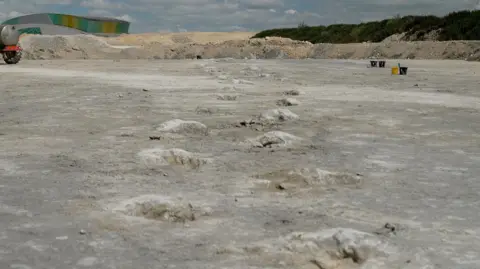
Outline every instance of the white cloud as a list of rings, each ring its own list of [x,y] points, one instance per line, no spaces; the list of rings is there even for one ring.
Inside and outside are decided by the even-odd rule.
[[[53,4],[60,5],[68,5],[72,4],[72,0],[39,0],[33,1],[33,0],[31,1],[21,1],[24,2],[33,2],[38,5],[49,5]],[[4,2],[8,2],[8,1],[4,1]],[[14,2],[12,1],[10,1],[10,2]]]
[[[170,33],[173,31],[170,29],[159,29],[156,31],[154,32],[163,33]]]
[[[297,11],[293,9],[290,9],[283,12],[286,14],[293,15],[299,13]]]
[[[282,0],[244,0],[242,1],[238,1],[240,2],[244,5],[245,5],[247,9],[269,9],[273,8],[282,7],[284,4]]]
[[[0,12],[0,20],[2,21],[10,19],[16,17],[21,16],[26,14],[19,12],[15,11],[11,11],[7,13]]]
[[[180,25],[176,25],[176,28],[177,32],[188,32],[188,30],[184,28],[183,29]]]
[[[8,18],[12,18],[25,15],[25,14],[20,12],[14,11],[10,11],[7,15]]]
[[[88,12],[88,15],[94,16],[105,17],[113,17],[114,15],[109,11],[101,9],[93,9]]]
[[[124,14],[120,16],[118,16],[114,17],[120,20],[124,20],[132,23],[133,22],[137,21],[129,15],[128,14]]]
[[[90,8],[101,9],[119,9],[125,7],[123,3],[106,0],[85,0],[80,3],[81,6]]]

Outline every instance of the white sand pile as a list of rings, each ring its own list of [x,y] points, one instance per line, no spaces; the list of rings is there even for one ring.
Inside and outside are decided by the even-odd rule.
[[[271,109],[264,112],[258,117],[260,121],[275,122],[291,121],[299,119],[299,116],[287,109]]]
[[[120,213],[128,216],[145,218],[154,220],[174,222],[183,222],[196,220],[200,216],[208,215],[208,212],[194,207],[189,203],[173,199],[169,197],[154,195],[144,195],[124,201],[112,208],[112,212]]]
[[[193,153],[186,151],[182,149],[174,148],[171,149],[155,148],[144,150],[138,153],[139,157],[146,166],[150,168],[172,165],[179,165],[191,169],[197,169],[206,164],[210,163],[212,159],[203,157],[198,154]]]
[[[309,269],[313,268],[326,269],[381,269],[388,268],[411,269],[431,269],[435,267],[421,250],[403,248],[375,235],[347,228],[335,228],[310,233],[296,232],[274,240],[267,240],[243,247],[233,246],[217,250],[218,254],[248,255],[250,260],[273,266],[281,266],[287,268]]]
[[[237,127],[252,127],[256,126],[257,127],[262,126],[275,125],[283,122],[290,121],[298,120],[299,116],[287,109],[271,109],[264,112],[257,116],[247,120],[243,120],[234,125]]]
[[[218,94],[217,96],[217,100],[230,101],[236,101],[238,97],[238,95],[234,95],[222,94]]]
[[[27,35],[21,37],[20,45],[24,50],[24,57],[28,59],[76,59],[80,58],[87,59],[96,59],[109,58],[109,55],[114,54],[119,54],[122,50],[109,45],[99,37],[88,35],[55,36],[41,35]]]
[[[242,69],[242,73],[247,76],[260,77],[266,77],[267,75],[263,73],[263,70],[259,67],[255,65],[248,65]]]
[[[245,144],[255,147],[260,147],[262,148],[276,146],[288,146],[294,144],[294,143],[303,140],[296,136],[280,131],[272,131],[251,139],[246,139]]]
[[[279,100],[275,103],[279,106],[296,106],[300,104],[301,103],[297,100],[293,98],[285,98],[280,100]]]
[[[295,177],[302,178],[307,184],[312,185],[330,186],[341,185],[357,185],[362,183],[361,177],[350,173],[342,172],[332,172],[316,168],[315,169],[304,168],[300,169],[295,169],[289,172],[289,177]]]
[[[301,94],[302,93],[298,90],[294,89],[290,90],[288,90],[283,92],[284,95],[291,96],[297,96]]]
[[[333,172],[315,168],[299,168],[291,170],[284,169],[256,176],[257,178],[268,179],[268,187],[275,187],[276,189],[283,190],[294,189],[304,187],[328,187],[326,188],[345,186],[359,187],[363,182],[362,176],[346,172]]]
[[[187,121],[179,119],[172,119],[174,120],[167,121],[161,124],[156,130],[162,132],[182,134],[208,135],[208,130],[207,126],[199,122],[195,121]]]
[[[195,110],[196,113],[198,114],[211,115],[218,112],[218,109],[216,108],[200,106],[197,106]]]
[[[165,45],[186,44],[205,44],[220,43],[235,40],[246,40],[256,34],[252,32],[230,32],[232,33],[224,32],[188,32],[184,33],[154,33],[132,34],[127,34],[108,38],[108,42],[111,44],[119,45],[123,44],[140,45],[156,43]]]

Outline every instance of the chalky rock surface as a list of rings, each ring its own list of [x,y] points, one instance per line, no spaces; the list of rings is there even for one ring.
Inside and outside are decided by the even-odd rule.
[[[283,39],[231,41],[232,50],[220,50],[225,44],[203,42],[202,59],[193,59],[200,51],[199,37],[172,40],[170,47],[140,40],[129,40],[144,48],[121,49],[104,46],[91,51],[80,39],[42,36],[32,44],[46,49],[37,53],[46,60],[28,60],[30,56],[14,66],[0,66],[0,268],[29,269],[58,268],[127,269],[136,268],[331,269],[480,269],[480,218],[477,213],[480,206],[480,92],[478,88],[480,64],[464,61],[387,60],[386,68],[367,68],[368,60],[285,60],[280,58],[307,55],[318,45],[295,43],[289,48]],[[346,45],[317,52],[330,55],[351,53]],[[398,63],[409,68],[406,76],[391,75],[390,68]],[[278,105],[277,100],[295,98],[299,105]],[[69,52],[48,42],[77,47]],[[440,43],[428,49],[438,54]],[[395,44],[390,44],[397,53],[405,53]],[[233,57],[243,48],[241,60]],[[117,37],[115,46],[128,37]],[[141,60],[156,54],[159,59]],[[193,58],[180,61],[189,52]],[[219,54],[228,58],[210,59]],[[171,56],[179,60],[160,60]],[[101,56],[106,50],[110,58]],[[260,59],[265,55],[275,59]]]

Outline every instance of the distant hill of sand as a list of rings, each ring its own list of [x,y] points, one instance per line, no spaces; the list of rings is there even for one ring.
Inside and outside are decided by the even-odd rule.
[[[394,38],[389,38],[379,43],[323,44],[314,44],[304,41],[296,41],[286,38],[272,37],[249,39],[256,34],[252,32],[186,32],[182,33],[151,33],[122,35],[115,37],[101,37],[89,35],[63,36],[47,36],[23,35],[20,43],[24,50],[24,58],[29,59],[185,59],[205,58],[270,59],[303,59],[307,58],[322,59],[366,59],[370,58],[391,59],[459,59],[476,61],[480,60],[480,41],[448,41],[444,42],[430,41],[400,41]]]
[[[107,38],[109,43],[113,45],[142,45],[155,42],[167,45],[171,45],[181,43],[194,43],[198,44],[219,43],[234,40],[245,40],[250,38],[256,34],[255,32],[184,32],[180,33],[151,33],[133,34],[121,35],[117,37],[111,37]]]

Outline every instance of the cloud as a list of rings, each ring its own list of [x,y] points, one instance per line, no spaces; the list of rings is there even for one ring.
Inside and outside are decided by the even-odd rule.
[[[88,15],[92,16],[107,17],[113,17],[114,15],[109,11],[101,9],[93,9],[88,12]]]
[[[264,9],[268,10],[274,8],[282,7],[285,4],[281,1],[283,0],[246,0],[242,1],[239,1],[248,9]]]
[[[137,21],[129,15],[128,14],[124,14],[120,16],[118,16],[114,17],[120,20],[124,20],[132,23],[133,22]]]
[[[290,9],[283,12],[286,14],[293,15],[299,13],[297,11],[293,9]]]
[[[299,23],[303,22],[309,25],[323,25],[335,23],[356,23],[376,19],[388,18],[396,15],[423,14],[443,15],[456,10],[471,9],[480,9],[480,4],[478,0],[333,0],[185,0],[21,0],[2,0],[0,4],[0,18],[4,20],[15,14],[25,14],[39,12],[61,12],[67,7],[70,12],[80,15],[90,15],[120,18],[131,21],[131,32],[155,32],[160,30],[177,31],[231,31],[235,30],[256,31],[269,28],[280,27],[296,27]]]
[[[0,12],[0,18],[3,22],[3,20],[8,20],[8,19],[24,15],[26,14],[19,12],[13,10],[7,13],[4,13]]]
[[[105,0],[85,0],[80,3],[80,6],[89,8],[100,9],[120,9],[125,7],[124,4],[125,3],[120,2]]]

